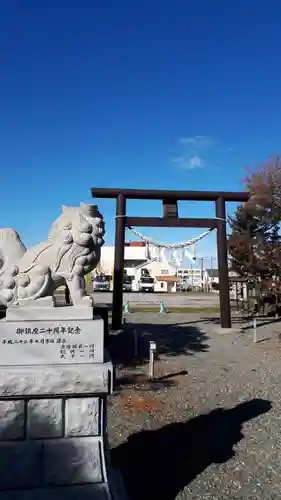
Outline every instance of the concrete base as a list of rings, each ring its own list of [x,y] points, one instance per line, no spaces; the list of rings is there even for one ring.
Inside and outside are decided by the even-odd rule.
[[[115,478],[111,479],[109,453],[106,431],[106,411],[107,395],[111,392],[113,368],[111,362],[88,365],[46,365],[31,367],[0,366],[0,467],[3,472],[0,476],[0,500],[47,500],[51,498],[57,500],[86,500],[92,498],[99,500],[114,500],[121,497],[111,494]]]

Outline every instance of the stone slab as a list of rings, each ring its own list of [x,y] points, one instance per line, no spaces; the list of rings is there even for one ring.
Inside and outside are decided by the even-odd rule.
[[[0,440],[16,440],[24,438],[25,427],[24,422],[25,414],[24,401],[0,401]]]
[[[0,468],[1,472],[0,477],[0,489],[9,489],[39,487],[41,484],[41,465],[43,448],[41,444],[34,442],[2,443],[0,445]]]
[[[91,484],[87,485],[66,487],[53,487],[41,489],[27,490],[12,491],[0,492],[0,500],[112,500],[112,497],[107,484]],[[117,500],[117,496],[113,499]],[[123,500],[122,496],[119,500]]]
[[[107,348],[109,340],[109,316],[108,305],[104,304],[95,303],[93,308],[94,314],[94,316],[98,316],[102,318],[104,323],[104,344],[105,348]]]
[[[37,400],[35,399],[28,402],[27,415],[27,438],[32,439],[62,437],[63,433],[62,410],[62,399],[41,399]]]
[[[6,321],[18,321],[49,320],[53,321],[70,320],[81,320],[86,319],[90,320],[94,318],[94,314],[93,307],[81,306],[66,305],[64,306],[42,307],[20,306],[12,306],[7,309],[6,314]]]
[[[99,364],[86,364],[34,366],[30,367],[0,367],[0,397],[15,397],[38,396],[79,394],[105,394],[112,392],[113,374],[113,367],[111,362]]]
[[[101,446],[100,439],[91,437],[89,438],[72,438],[61,440],[49,440],[44,443],[44,458],[43,485],[58,486],[91,483],[100,483],[104,481],[102,467]]]
[[[23,366],[54,364],[91,363],[102,363],[104,360],[104,327],[102,319],[87,320],[43,321],[7,321],[3,318],[0,322],[0,366],[14,366],[18,365]]]
[[[101,427],[101,422],[102,402],[101,398],[94,397],[96,398],[69,398],[66,402],[66,435],[71,436],[95,436],[99,435]]]

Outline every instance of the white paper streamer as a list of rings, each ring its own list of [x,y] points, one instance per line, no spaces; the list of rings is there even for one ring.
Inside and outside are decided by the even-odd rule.
[[[193,263],[196,261],[195,255],[194,257],[186,248],[185,251],[185,255],[189,260],[192,264]]]
[[[155,247],[172,249],[174,250],[188,247],[193,245],[202,239],[209,234],[211,234],[209,233],[215,229],[213,228],[212,228],[206,231],[200,235],[199,236],[187,241],[180,243],[173,244],[161,243],[154,240],[150,238],[146,237],[132,227],[128,226],[129,231],[130,230],[143,241],[152,245]]]
[[[209,234],[213,229],[213,228],[206,231],[200,235],[190,240],[181,243],[173,244],[167,244],[158,242],[146,237],[133,228],[128,226],[128,229],[132,231],[136,236],[146,243],[146,257],[149,261],[157,257],[157,260],[161,262],[172,263],[179,267],[182,263],[185,255],[193,264],[196,260],[196,249],[195,244]],[[188,247],[191,247],[191,252],[188,251]]]

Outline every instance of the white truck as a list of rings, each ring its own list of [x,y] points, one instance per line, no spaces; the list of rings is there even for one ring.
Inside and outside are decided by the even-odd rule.
[[[139,291],[142,292],[154,292],[154,282],[155,284],[154,278],[153,278],[150,276],[144,276],[144,275],[140,277],[139,282]]]

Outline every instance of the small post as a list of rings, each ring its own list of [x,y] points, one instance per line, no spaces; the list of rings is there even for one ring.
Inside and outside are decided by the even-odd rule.
[[[149,379],[152,380],[154,379],[154,355],[156,351],[156,345],[155,341],[150,341],[149,344]]]
[[[253,342],[256,343],[257,343],[257,331],[256,318],[254,318],[253,321]]]
[[[278,311],[278,296],[276,288],[275,289],[275,317],[277,320],[279,316]]]
[[[124,313],[129,313],[130,311],[130,306],[129,301],[127,301],[124,307]]]
[[[166,312],[163,300],[161,300],[160,303],[160,311],[159,309],[160,314],[165,314]]]

